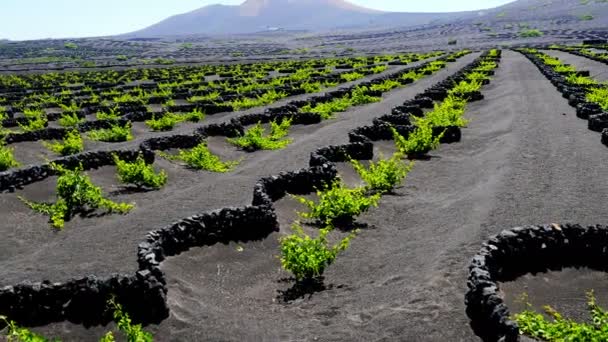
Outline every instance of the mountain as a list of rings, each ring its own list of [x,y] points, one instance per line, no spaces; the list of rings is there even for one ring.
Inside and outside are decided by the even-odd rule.
[[[158,23],[128,35],[139,37],[184,35],[201,34],[222,34],[249,33],[275,29],[321,31],[339,28],[354,28],[387,27],[398,25],[419,25],[424,24],[453,15],[445,13],[405,13],[383,12],[358,6],[343,0],[248,0],[238,6],[218,5],[210,5],[188,13],[173,16]]]
[[[357,6],[345,0],[247,0],[240,5],[235,6],[219,5],[210,5],[191,12],[174,16],[142,30],[126,35],[130,37],[152,37],[190,35],[252,33],[277,29],[318,32],[339,29],[383,29],[453,25],[460,26],[475,22],[486,30],[490,28],[497,29],[508,24],[517,28],[518,24],[551,28],[561,28],[578,29],[604,27],[608,26],[608,0],[517,0],[502,6],[491,9],[475,11],[450,13],[422,13],[384,12]]]

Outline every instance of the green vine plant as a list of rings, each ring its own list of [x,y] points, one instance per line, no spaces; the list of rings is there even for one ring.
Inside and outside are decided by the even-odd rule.
[[[159,117],[153,116],[153,118],[144,122],[149,127],[154,131],[169,131],[173,129],[179,122],[185,121],[183,117],[177,114],[171,113],[166,113]]]
[[[522,312],[514,315],[514,319],[518,324],[521,333],[530,337],[550,342],[573,341],[608,341],[608,312],[597,304],[593,290],[587,293],[587,304],[591,318],[590,323],[585,322],[581,323],[565,318],[557,311],[549,305],[543,307],[545,314],[551,318],[551,321],[544,315],[533,310],[531,304],[529,303],[527,294],[522,294],[521,301],[526,305],[526,309]]]
[[[41,110],[30,110],[26,109],[23,113],[28,122],[24,123],[18,122],[18,126],[20,127],[23,132],[29,132],[41,130],[45,128],[48,123],[48,119],[45,113]]]
[[[73,130],[68,132],[62,141],[48,142],[42,142],[43,145],[50,150],[55,153],[65,156],[76,154],[82,152],[84,149],[84,142],[82,136],[77,130]]]
[[[108,301],[108,305],[113,311],[113,317],[120,331],[125,335],[128,342],[152,342],[154,338],[152,334],[143,330],[141,324],[133,324],[131,319],[127,312],[125,312],[122,306],[113,297]],[[109,332],[103,338],[100,342],[104,342],[114,341],[113,333]],[[109,335],[113,339],[107,339]]]
[[[280,238],[280,244],[281,254],[280,259],[282,267],[293,274],[297,282],[305,283],[309,283],[323,274],[326,268],[330,266],[341,252],[347,249],[351,240],[355,237],[356,231],[351,233],[334,245],[330,245],[327,236],[333,228],[330,226],[319,230],[319,234],[315,239],[306,234],[300,224],[296,222],[292,226],[293,234]]]
[[[20,166],[20,165],[16,160],[14,156],[14,149],[10,147],[5,146],[4,140],[0,140],[0,172],[8,170],[8,169]]]
[[[411,158],[417,158],[425,155],[432,150],[436,149],[440,145],[440,140],[443,136],[443,132],[439,135],[433,138],[433,128],[428,120],[418,119],[416,122],[416,127],[413,132],[409,133],[407,139],[400,135],[394,127],[391,128],[397,149],[403,154]]]
[[[122,203],[116,203],[103,196],[101,188],[93,184],[88,175],[84,174],[82,165],[73,170],[67,169],[55,163],[50,163],[51,169],[59,174],[56,185],[56,192],[57,200],[53,203],[40,203],[32,202],[20,196],[19,199],[36,212],[47,215],[53,228],[58,229],[63,229],[66,220],[70,219],[77,213],[81,213],[89,209],[95,209],[102,208],[112,213],[126,214],[134,207],[132,204]]]
[[[251,128],[246,131],[245,134],[236,138],[229,138],[226,140],[230,143],[247,151],[266,150],[275,150],[284,148],[292,142],[292,139],[283,139],[288,133],[291,126],[292,119],[283,119],[281,123],[271,122],[271,131],[267,136],[265,133],[266,131],[260,122],[259,122]]]
[[[120,119],[120,115],[115,108],[111,108],[106,111],[100,111],[96,113],[96,116],[97,120],[116,120]]]
[[[143,188],[160,189],[165,185],[168,179],[167,173],[163,170],[157,173],[154,169],[153,165],[146,163],[141,153],[134,162],[129,162],[121,160],[115,153],[113,158],[116,165],[118,178],[122,183],[134,185],[139,188]]]
[[[10,320],[5,316],[0,316],[0,321],[3,321],[6,325],[6,337],[8,342],[61,342],[57,339],[50,340],[41,335],[37,334],[26,328],[18,326],[16,322]]]
[[[170,160],[177,160],[185,162],[190,167],[194,169],[222,173],[232,171],[241,161],[232,161],[224,162],[217,156],[212,153],[207,146],[206,142],[203,142],[189,150],[180,150],[176,156],[165,153],[160,153],[161,156]]]
[[[593,102],[599,104],[602,108],[604,110],[608,110],[608,88],[594,88],[596,89],[591,89],[589,93],[587,93],[586,98],[588,101]]]
[[[65,127],[74,127],[81,123],[85,121],[83,118],[79,117],[78,113],[74,112],[70,113],[63,113],[59,119],[58,122],[60,126]]]
[[[451,126],[464,127],[469,123],[464,117],[467,101],[463,98],[451,94],[440,104],[434,103],[434,109],[426,114],[425,119],[431,127],[447,127]],[[419,123],[419,119],[415,122]]]
[[[152,334],[143,330],[141,324],[133,324],[131,319],[127,312],[125,312],[122,306],[112,297],[108,302],[108,307],[113,313],[113,318],[116,323],[118,328],[125,336],[127,342],[152,342],[154,338]],[[18,326],[16,322],[11,320],[4,316],[0,316],[0,320],[6,324],[6,337],[8,342],[61,342],[61,339],[49,339],[26,328]],[[108,331],[98,342],[116,342],[113,331]]]
[[[366,211],[371,207],[376,207],[381,197],[381,193],[377,193],[369,196],[365,187],[348,188],[341,180],[336,180],[329,184],[325,184],[321,189],[317,189],[316,193],[318,198],[317,202],[300,196],[291,195],[294,199],[308,207],[309,211],[298,213],[302,218],[316,220],[323,225],[329,225],[347,223],[352,222],[355,217]]]
[[[129,141],[133,139],[132,130],[132,124],[129,122],[122,126],[116,123],[107,129],[101,129],[89,131],[87,135],[89,139],[97,141],[112,142],[120,142]]]
[[[403,155],[397,151],[391,158],[385,159],[381,154],[379,162],[370,162],[368,167],[366,167],[360,162],[356,160],[351,160],[352,166],[366,184],[366,189],[382,193],[390,192],[399,184],[403,181],[414,166],[414,162],[405,163],[402,159]]]

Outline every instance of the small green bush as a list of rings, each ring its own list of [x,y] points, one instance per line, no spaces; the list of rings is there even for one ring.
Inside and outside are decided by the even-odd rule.
[[[333,229],[329,227],[321,229],[317,238],[312,238],[306,234],[297,222],[292,227],[294,234],[284,237],[280,239],[281,251],[281,256],[280,258],[282,267],[293,274],[297,281],[305,281],[313,279],[322,275],[325,269],[333,263],[339,253],[347,249],[355,233],[354,232],[331,247],[326,235]]]
[[[113,310],[113,317],[120,331],[125,334],[128,342],[153,342],[153,335],[150,333],[143,330],[141,324],[133,324],[130,317],[127,312],[125,312],[120,304],[116,302],[115,298],[111,298],[108,302],[109,307]]]
[[[469,81],[462,81],[460,82],[452,88],[449,92],[451,94],[457,94],[463,96],[470,93],[477,91],[481,88],[482,84],[477,81],[471,80]]]
[[[540,37],[544,35],[545,34],[541,31],[537,29],[524,29],[526,30],[522,30],[519,32],[519,36],[525,38]]]
[[[63,126],[64,127],[72,127],[76,126],[81,123],[84,122],[84,118],[79,117],[78,113],[74,112],[69,113],[67,112],[62,114],[58,121],[59,125]]]
[[[330,225],[339,222],[344,222],[352,220],[355,217],[366,211],[371,207],[377,205],[381,195],[380,193],[369,196],[367,196],[365,187],[359,187],[352,189],[347,188],[341,181],[337,180],[316,191],[318,198],[318,203],[300,196],[292,196],[297,200],[308,207],[309,212],[305,213],[299,213],[303,218],[310,219],[315,219],[326,225]]]
[[[41,335],[35,333],[26,328],[19,327],[16,322],[9,320],[4,316],[0,316],[0,321],[2,321],[7,325],[7,329],[6,336],[8,342],[60,342],[59,339],[50,340],[46,338]]]
[[[558,65],[554,67],[554,70],[559,73],[569,73],[576,72],[576,70],[573,66],[569,65]]]
[[[427,113],[424,120],[429,123],[430,126],[435,127],[446,127],[451,126],[464,127],[469,123],[464,117],[467,101],[460,97],[451,94],[440,104],[435,104],[433,110]]]
[[[143,156],[139,155],[134,163],[121,160],[116,154],[113,158],[117,168],[118,179],[123,183],[128,184],[132,184],[140,188],[148,187],[154,189],[159,189],[166,184],[168,177],[166,172],[162,170],[158,173],[156,173],[153,166],[146,164]]]
[[[305,82],[300,85],[300,88],[305,90],[304,91],[307,93],[316,93],[321,91],[323,87],[323,84],[320,82]]]
[[[154,115],[153,118],[144,122],[149,127],[154,131],[169,131],[173,129],[179,122],[185,121],[183,117],[177,114],[171,113],[164,113],[160,118],[156,118]]]
[[[320,115],[323,120],[332,119],[334,113],[341,112],[345,110],[351,106],[351,100],[347,97],[343,97],[334,99],[328,102],[318,103],[313,106],[309,104],[301,108],[300,107],[300,112],[305,112],[316,113]]]
[[[0,171],[5,171],[9,169],[14,167],[18,167],[20,164],[15,160],[14,153],[14,149],[9,147],[6,147],[4,141],[0,141]]]
[[[43,145],[52,151],[63,156],[71,155],[82,152],[84,149],[84,142],[81,135],[76,129],[72,131],[68,132],[62,142],[55,142],[51,143],[43,142]]]
[[[26,119],[27,119],[27,123],[23,124],[18,122],[19,127],[25,132],[29,132],[36,131],[44,129],[47,125],[48,119],[45,113],[41,110],[30,110],[26,109],[23,113]]]
[[[244,135],[236,138],[231,138],[227,139],[228,142],[234,145],[249,151],[262,150],[275,150],[284,148],[293,141],[290,139],[281,139],[287,134],[291,124],[291,120],[284,120],[279,124],[271,123],[272,128],[270,134],[266,136],[264,127],[259,123],[246,131]]]
[[[344,73],[340,75],[341,79],[347,82],[355,81],[356,80],[365,77],[365,75],[357,72],[352,72],[348,73]]]
[[[527,302],[527,297],[524,293],[523,300],[528,308],[524,311],[513,316],[518,324],[521,333],[536,339],[550,342],[573,341],[608,341],[608,312],[604,309],[597,305],[593,290],[587,293],[588,302],[587,302],[591,317],[590,323],[579,323],[565,318],[557,311],[548,305],[544,307],[545,313],[553,319],[550,322],[543,314],[535,312],[532,308],[531,304]]]
[[[389,79],[388,79],[381,83],[372,85],[370,88],[373,91],[377,91],[386,92],[401,86],[401,83],[397,81]]]
[[[567,76],[566,75],[566,79],[569,83],[577,85],[594,85],[598,83],[593,79],[589,77],[578,75],[573,73]]]
[[[209,93],[205,95],[193,96],[186,100],[190,103],[195,103],[212,101],[217,99],[221,96],[219,91],[215,91]]]
[[[22,197],[18,198],[35,211],[50,216],[50,222],[52,226],[57,229],[63,229],[66,220],[70,219],[75,213],[81,212],[87,209],[94,209],[103,208],[109,211],[124,214],[130,211],[134,205],[123,203],[116,203],[104,197],[101,188],[94,185],[88,176],[84,174],[82,165],[74,170],[68,170],[57,164],[51,162],[51,168],[59,174],[56,187],[56,193],[57,199],[55,203],[39,203],[31,202]]]
[[[211,153],[205,142],[204,142],[189,150],[180,150],[177,156],[173,156],[163,153],[161,155],[166,158],[172,160],[179,160],[185,162],[190,167],[196,169],[224,173],[233,170],[239,163],[239,161],[224,162],[217,156]]]
[[[586,95],[586,97],[587,101],[599,104],[602,108],[604,110],[608,110],[608,88],[594,88],[596,89],[591,89]]]
[[[96,116],[97,120],[116,120],[120,119],[120,115],[117,111],[116,108],[110,108],[107,112],[103,111],[105,112],[100,111],[96,113]]]
[[[283,98],[287,97],[287,93],[283,92],[278,92],[274,90],[270,90],[255,98],[241,98],[233,100],[227,103],[230,105],[237,111],[270,104],[275,102]]]
[[[350,95],[350,102],[351,106],[355,106],[372,103],[381,101],[380,97],[371,96],[366,94],[369,90],[369,88],[365,86],[356,86],[352,91]]]
[[[414,165],[414,162],[406,163],[401,160],[403,155],[399,153],[395,153],[390,159],[385,159],[381,156],[379,162],[370,162],[368,167],[366,167],[360,162],[356,160],[351,160],[351,163],[355,170],[366,184],[366,188],[370,190],[377,191],[382,193],[392,191],[395,186],[403,181]]]
[[[206,116],[206,114],[200,110],[198,109],[194,109],[194,110],[190,112],[183,115],[185,121],[194,122],[199,122],[204,120]]]
[[[438,147],[440,143],[439,142],[443,134],[433,138],[433,130],[430,122],[421,119],[416,121],[417,127],[409,134],[407,140],[402,136],[393,128],[391,128],[397,149],[402,153],[411,157],[416,157],[421,156]]]
[[[133,136],[131,130],[133,125],[129,122],[122,126],[116,124],[107,129],[103,129],[95,130],[88,132],[87,135],[91,140],[109,142],[121,142],[133,140]]]

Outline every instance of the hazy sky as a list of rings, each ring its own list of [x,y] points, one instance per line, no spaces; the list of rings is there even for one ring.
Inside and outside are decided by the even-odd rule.
[[[0,0],[0,39],[5,38],[16,40],[51,38],[99,36],[126,33],[146,27],[172,15],[187,12],[213,3],[232,4],[240,4],[244,0],[101,0]],[[351,0],[352,3],[371,8],[390,11],[429,12],[472,10],[491,8],[514,0],[425,0],[421,1],[405,0]]]

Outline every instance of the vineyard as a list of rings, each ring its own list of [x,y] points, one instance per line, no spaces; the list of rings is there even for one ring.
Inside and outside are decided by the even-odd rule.
[[[552,45],[508,49],[462,50],[278,60],[229,64],[125,66],[121,68],[0,74],[0,233],[0,327],[4,334],[25,341],[114,341],[114,334],[130,341],[370,340],[435,341],[517,341],[521,334],[540,340],[552,340],[529,325],[539,304],[550,304],[581,322],[585,314],[573,309],[590,289],[593,308],[608,304],[608,288],[595,272],[605,270],[607,227],[595,225],[605,220],[608,131],[607,45]],[[527,288],[532,274],[550,269],[568,296],[551,293],[551,285]],[[560,278],[559,269],[573,266],[589,268],[590,275]],[[532,303],[526,312],[514,300],[524,292]]]

